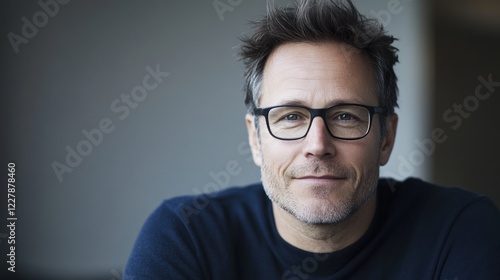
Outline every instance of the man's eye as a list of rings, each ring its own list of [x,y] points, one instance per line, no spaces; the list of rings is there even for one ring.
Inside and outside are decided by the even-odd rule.
[[[354,119],[352,115],[345,113],[343,114],[341,114],[337,117],[341,120],[346,121]]]
[[[286,115],[284,119],[286,120],[293,121],[301,119],[299,118],[301,117],[296,114],[288,114],[290,115]]]

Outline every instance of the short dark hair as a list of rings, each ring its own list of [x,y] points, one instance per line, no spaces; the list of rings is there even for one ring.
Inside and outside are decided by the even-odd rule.
[[[302,42],[318,43],[331,41],[342,42],[355,47],[359,50],[366,52],[372,65],[375,74],[376,92],[378,96],[379,106],[386,108],[388,113],[392,114],[397,106],[397,98],[398,94],[397,79],[393,66],[398,62],[397,49],[392,44],[396,39],[385,32],[382,25],[375,20],[367,18],[359,13],[350,0],[345,1],[321,0],[300,0],[295,7],[278,8],[272,4],[268,4],[267,14],[263,19],[252,22],[255,31],[251,36],[242,38],[242,43],[239,55],[245,66],[244,81],[245,102],[248,112],[252,114],[258,103],[265,64],[270,54],[279,46],[287,43]],[[383,130],[385,121],[381,121]]]

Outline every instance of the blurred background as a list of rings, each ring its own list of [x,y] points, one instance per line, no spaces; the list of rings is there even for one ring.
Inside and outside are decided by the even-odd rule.
[[[135,239],[145,219],[163,200],[177,195],[194,194],[232,186],[240,186],[260,180],[259,171],[251,162],[244,120],[245,109],[241,90],[243,67],[235,57],[240,35],[248,34],[250,20],[255,20],[265,13],[266,0],[126,1],[95,1],[42,0],[38,1],[1,1],[0,6],[0,43],[1,145],[2,183],[7,181],[7,164],[14,161],[16,166],[16,273],[7,272],[6,258],[8,233],[5,226],[0,226],[1,279],[120,279]],[[361,1],[353,1],[362,13],[379,20],[389,32],[398,38],[400,61],[396,68],[400,91],[399,125],[396,146],[389,164],[382,169],[382,174],[400,179],[418,177],[440,184],[458,186],[489,195],[500,207],[499,150],[500,92],[500,4],[494,0],[431,1],[391,0]],[[5,187],[0,193],[1,203],[0,220],[7,224],[7,191]],[[290,1],[275,1],[279,5],[287,5]]]

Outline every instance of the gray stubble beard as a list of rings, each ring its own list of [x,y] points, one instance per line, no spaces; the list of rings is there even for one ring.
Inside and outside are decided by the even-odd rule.
[[[376,191],[379,174],[378,166],[368,171],[371,175],[362,182],[354,182],[349,191],[348,195],[339,202],[341,203],[313,206],[300,204],[297,198],[292,197],[288,190],[290,183],[290,178],[303,174],[310,174],[316,172],[321,172],[345,176],[352,180],[354,177],[355,173],[349,169],[344,167],[331,165],[327,166],[317,163],[313,163],[307,166],[301,166],[293,168],[286,175],[282,183],[277,180],[276,176],[272,176],[272,166],[269,166],[263,158],[261,170],[261,179],[266,193],[270,200],[283,209],[301,221],[307,224],[339,224],[345,221],[358,210],[363,207]]]

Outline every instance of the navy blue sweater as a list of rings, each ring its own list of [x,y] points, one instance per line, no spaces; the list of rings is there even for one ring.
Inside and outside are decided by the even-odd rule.
[[[289,244],[280,237],[275,226],[271,204],[264,192],[261,184],[240,188],[233,188],[207,195],[179,197],[165,201],[149,218],[139,234],[126,268],[124,279],[140,280],[145,279],[249,279],[256,280],[279,279],[435,279],[459,280],[466,279],[500,279],[500,213],[493,203],[486,197],[455,188],[438,187],[416,179],[410,179],[400,182],[383,179],[379,181],[377,210],[369,229],[358,241],[342,250],[325,254],[317,254],[301,250]]]

